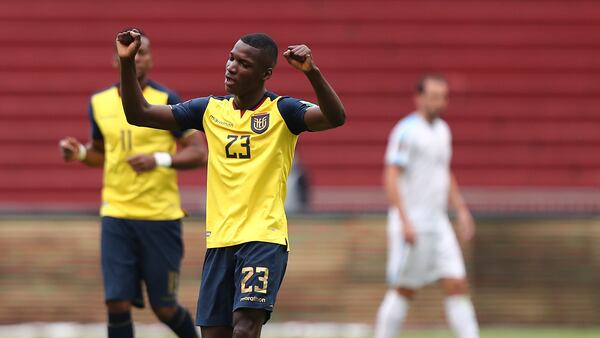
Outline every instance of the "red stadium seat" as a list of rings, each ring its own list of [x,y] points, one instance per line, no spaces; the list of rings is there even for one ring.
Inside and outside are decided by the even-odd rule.
[[[452,6],[439,6],[440,1],[408,2],[381,1],[376,7],[360,1],[297,1],[281,6],[279,1],[268,1],[264,7],[277,6],[277,18],[263,21],[264,8],[246,6],[244,11],[224,11],[221,4],[189,1],[162,7],[159,13],[150,6],[138,6],[122,1],[80,2],[57,0],[0,3],[0,138],[0,203],[29,200],[97,203],[102,171],[62,163],[57,147],[58,139],[69,134],[85,141],[88,137],[87,103],[91,93],[119,80],[113,65],[112,48],[115,32],[126,26],[141,26],[151,36],[156,68],[152,78],[175,89],[184,98],[223,93],[223,68],[229,49],[240,34],[255,30],[271,33],[282,47],[306,41],[314,50],[315,59],[339,93],[348,111],[347,125],[337,130],[302,135],[298,150],[315,186],[379,186],[386,139],[395,122],[412,111],[413,84],[420,74],[433,71],[447,74],[452,88],[451,105],[446,117],[453,131],[454,168],[461,183],[472,186],[599,186],[600,178],[597,151],[600,141],[600,95],[599,78],[600,5],[594,2],[545,2],[543,12],[538,1],[516,2],[507,7],[496,2],[454,1]],[[268,87],[278,93],[316,100],[308,82],[281,60]],[[204,172],[183,173],[181,181],[184,185],[202,185]]]

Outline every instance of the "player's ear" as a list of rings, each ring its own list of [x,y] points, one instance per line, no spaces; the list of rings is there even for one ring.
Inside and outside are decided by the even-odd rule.
[[[273,68],[271,67],[270,67],[266,69],[264,73],[263,80],[265,81],[271,78],[273,72]]]
[[[151,70],[153,67],[153,59],[151,53],[148,61],[148,70]]]
[[[413,99],[415,107],[419,107],[421,106],[422,98],[422,94],[418,93],[415,93],[415,96],[414,94]]]

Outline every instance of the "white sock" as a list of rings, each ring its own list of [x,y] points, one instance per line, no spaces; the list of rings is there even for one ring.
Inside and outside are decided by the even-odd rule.
[[[381,305],[380,306],[377,317],[374,338],[396,338],[399,332],[401,326],[406,316],[409,307],[409,303],[406,298],[402,296],[395,290],[388,290]]]
[[[458,296],[450,296],[445,299],[445,306],[446,314],[449,325],[454,333],[459,338],[479,338],[479,329],[473,305],[469,298],[466,296],[460,295]]]

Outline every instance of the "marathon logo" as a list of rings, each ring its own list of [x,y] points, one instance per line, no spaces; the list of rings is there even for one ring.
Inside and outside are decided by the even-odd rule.
[[[262,303],[266,303],[266,298],[259,297],[255,296],[246,296],[241,298],[240,297],[240,302],[249,302]]]

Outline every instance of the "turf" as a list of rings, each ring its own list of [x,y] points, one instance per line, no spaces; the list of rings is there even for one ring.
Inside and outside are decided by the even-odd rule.
[[[585,338],[600,337],[600,329],[531,329],[493,329],[483,330],[481,333],[481,338]],[[440,330],[438,331],[413,331],[407,332],[400,336],[403,338],[455,338],[449,331]]]
[[[600,328],[594,329],[560,329],[544,328],[540,329],[524,328],[509,328],[505,329],[486,329],[481,332],[481,338],[593,338],[600,337]],[[412,330],[403,333],[399,338],[455,338],[450,331],[444,330]],[[169,334],[165,335],[156,334],[158,335],[140,335],[139,338],[174,338],[175,336]],[[280,338],[303,338],[303,336],[284,335]],[[94,335],[92,336],[82,336],[77,338],[95,338],[103,335]],[[269,335],[263,338],[278,338],[280,337]],[[0,333],[0,338],[10,337]],[[44,336],[35,336],[35,338],[51,338]],[[371,336],[364,336],[363,338],[371,338]],[[344,338],[342,335],[336,338]],[[318,337],[313,335],[310,338]]]

